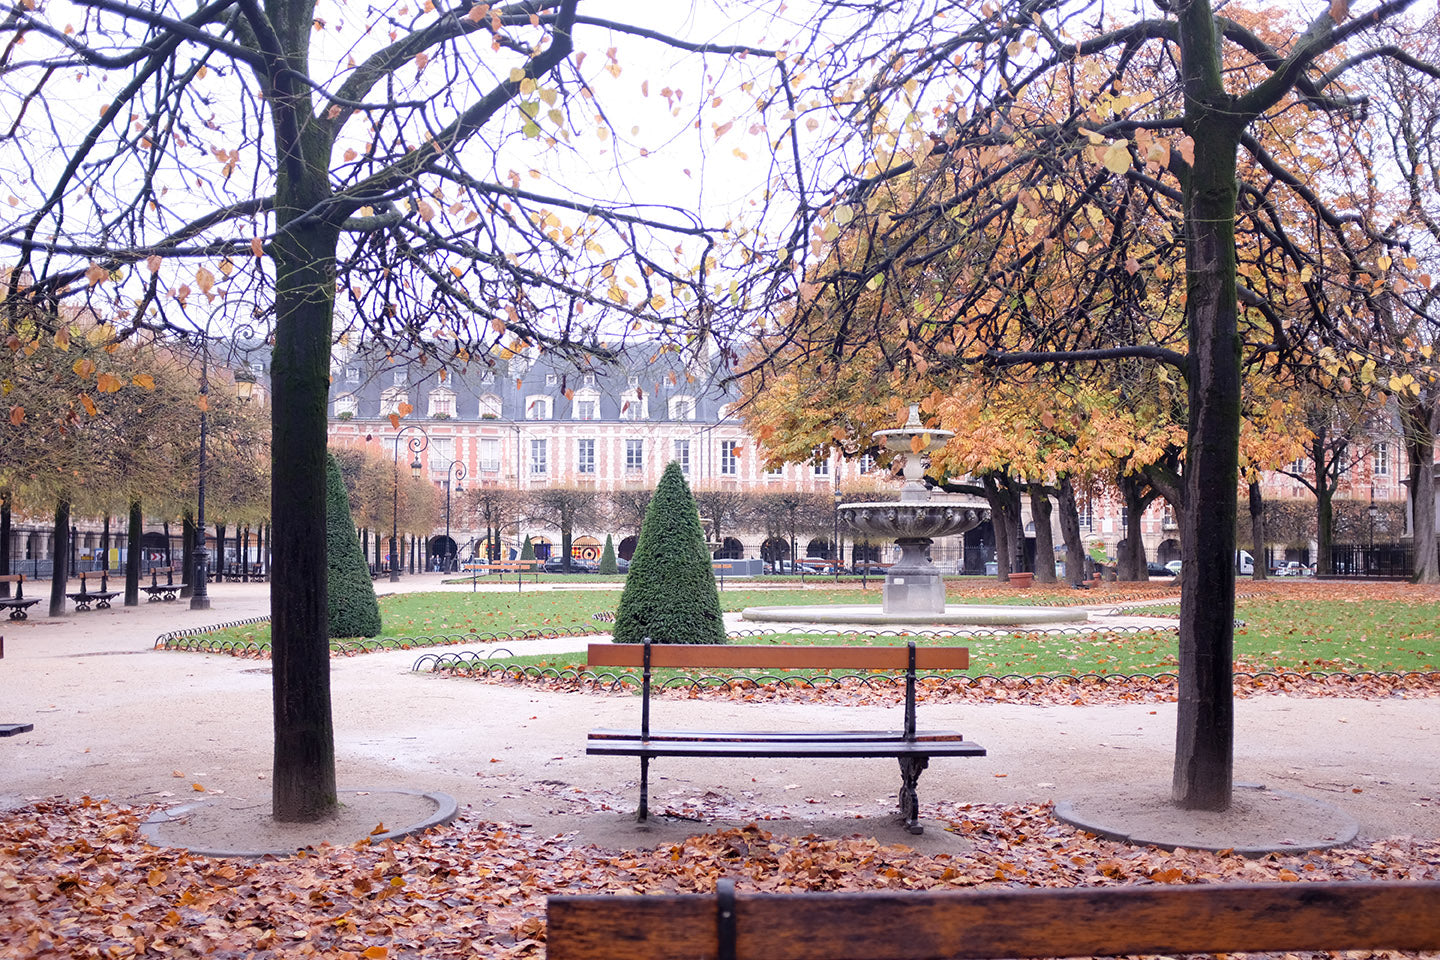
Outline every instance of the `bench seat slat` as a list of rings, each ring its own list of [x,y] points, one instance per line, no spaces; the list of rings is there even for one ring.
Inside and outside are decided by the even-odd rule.
[[[586,753],[590,755],[614,755],[660,757],[792,757],[796,758],[911,757],[937,757],[942,756],[971,757],[986,756],[985,748],[970,741],[908,742],[903,740],[887,741],[697,741],[627,740],[589,740]]]
[[[741,960],[932,960],[936,958],[1013,958],[1366,949],[1440,950],[1440,883],[1368,881],[1002,890],[926,892],[812,893],[793,895],[739,893],[735,899],[735,956]],[[550,897],[547,905],[547,957],[554,960],[715,960],[719,955],[714,897],[681,895],[632,897],[600,896]]]
[[[715,742],[738,740],[747,742],[790,741],[800,742],[815,740],[839,742],[879,742],[904,740],[903,731],[846,730],[842,731],[715,731],[661,730],[651,729],[647,738],[659,741],[688,740]],[[593,729],[589,734],[589,740],[639,740],[643,737],[638,729]],[[956,731],[918,731],[914,739],[920,742],[964,741],[963,735]]]
[[[716,645],[651,644],[651,668],[680,667],[721,667],[741,669],[809,669],[906,670],[909,664],[907,647],[903,646],[875,646],[841,647],[790,645]],[[643,667],[643,644],[589,644],[587,656],[588,666]],[[969,667],[969,650],[962,647],[916,647],[916,667],[921,670],[951,669],[962,670]]]

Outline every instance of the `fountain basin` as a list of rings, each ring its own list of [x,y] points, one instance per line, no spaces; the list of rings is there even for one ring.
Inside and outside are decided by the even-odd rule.
[[[741,615],[744,620],[783,623],[850,624],[882,626],[905,625],[981,626],[1018,627],[1059,623],[1088,622],[1088,612],[1082,608],[993,605],[947,605],[940,611],[886,612],[881,604],[834,605],[770,606],[745,608]]]

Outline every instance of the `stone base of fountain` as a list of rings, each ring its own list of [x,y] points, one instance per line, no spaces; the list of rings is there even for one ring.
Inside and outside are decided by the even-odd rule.
[[[900,612],[886,612],[879,604],[862,604],[848,605],[773,606],[745,608],[740,616],[748,622],[795,623],[836,625],[849,624],[868,626],[978,626],[1019,627],[1061,623],[1087,622],[1088,614],[1085,610],[1072,608],[996,605],[948,605],[937,611],[908,613]]]

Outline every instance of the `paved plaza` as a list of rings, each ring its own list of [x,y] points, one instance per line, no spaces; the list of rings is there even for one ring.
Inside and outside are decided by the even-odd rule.
[[[943,828],[912,839],[891,818],[897,779],[893,760],[773,760],[657,762],[652,766],[652,808],[675,812],[643,831],[632,822],[638,761],[584,755],[585,734],[592,726],[636,727],[639,701],[631,696],[548,691],[536,685],[473,682],[410,672],[421,651],[392,651],[331,661],[338,775],[341,786],[384,786],[445,792],[477,817],[526,823],[543,832],[572,833],[616,846],[646,845],[722,824],[765,818],[770,829],[871,835],[924,848],[956,842]],[[155,638],[170,630],[267,614],[267,584],[216,584],[210,611],[190,611],[185,600],[4,623],[4,659],[0,661],[0,722],[33,722],[35,731],[0,741],[0,809],[55,795],[104,797],[131,804],[176,803],[204,793],[268,804],[272,737],[269,662],[218,655],[156,651]],[[1328,802],[1358,821],[1362,839],[1395,835],[1440,836],[1440,712],[1434,699],[1321,699],[1263,696],[1237,701],[1235,780]],[[1128,703],[1082,706],[927,701],[921,708],[922,725],[958,729],[989,749],[987,758],[934,762],[921,780],[921,804],[1005,803],[1169,793],[1175,716],[1172,703]],[[737,699],[666,697],[656,704],[656,724],[705,728],[860,728],[892,725],[899,706]],[[378,583],[379,592],[448,589],[436,574]],[[541,652],[546,641],[527,641],[514,652]],[[554,643],[572,649],[581,642],[568,637]]]

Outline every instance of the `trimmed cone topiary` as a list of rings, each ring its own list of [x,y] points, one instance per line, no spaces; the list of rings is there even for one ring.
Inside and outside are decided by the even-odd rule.
[[[517,559],[527,561],[535,559],[535,553],[533,544],[529,535],[526,535],[522,548]]]
[[[677,644],[725,643],[726,638],[712,564],[694,499],[677,462],[669,463],[648,506],[616,615],[613,636],[615,642],[640,643],[648,636],[653,642]]]
[[[618,566],[612,536],[607,534],[597,573],[613,575],[618,573]]]
[[[337,459],[327,453],[327,544],[329,633],[331,638],[376,636],[381,630],[381,616],[365,556],[353,525],[348,497]]]

